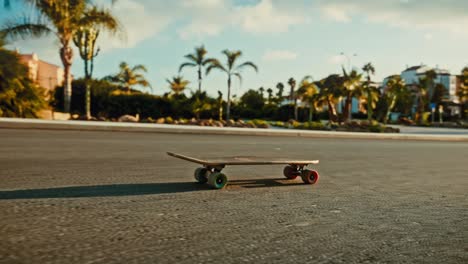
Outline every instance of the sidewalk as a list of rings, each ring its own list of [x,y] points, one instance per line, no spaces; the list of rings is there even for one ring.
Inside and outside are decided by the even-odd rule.
[[[230,127],[206,127],[183,125],[151,124],[139,123],[97,122],[99,121],[66,121],[12,118],[0,118],[0,129],[38,129],[61,130],[96,131],[110,131],[133,132],[158,133],[199,134],[226,135],[243,135],[266,136],[285,136],[296,137],[319,138],[352,139],[418,140],[433,141],[441,141],[468,142],[468,134],[405,134],[383,133],[367,133],[347,132],[325,131],[317,131],[286,129],[279,130],[273,129],[234,128]]]

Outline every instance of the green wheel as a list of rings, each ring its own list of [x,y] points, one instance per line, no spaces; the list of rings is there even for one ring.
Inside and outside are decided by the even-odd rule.
[[[317,171],[311,170],[303,170],[301,174],[301,177],[304,183],[309,184],[314,184],[318,181],[319,177],[319,175]]]
[[[220,172],[213,172],[215,173],[211,173],[208,177],[208,183],[212,188],[217,189],[221,189],[225,187],[227,183],[227,176],[224,174]]]
[[[194,176],[197,181],[198,182],[202,184],[206,183],[208,180],[208,176],[209,172],[206,168],[202,167],[198,168],[197,168],[194,173]]]

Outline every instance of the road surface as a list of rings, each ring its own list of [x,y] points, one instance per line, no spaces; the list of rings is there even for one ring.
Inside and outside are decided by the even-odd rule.
[[[173,134],[0,129],[0,263],[309,263],[468,263],[468,143],[380,140],[315,139],[311,138],[208,135],[177,135]],[[192,175],[197,165],[166,156],[166,150],[204,157],[243,155],[305,159],[318,159],[322,162],[315,168],[322,174],[317,185],[305,185],[298,179],[293,181],[283,180],[282,166],[228,167],[225,171],[231,182],[225,190],[211,190],[204,185],[195,184]]]

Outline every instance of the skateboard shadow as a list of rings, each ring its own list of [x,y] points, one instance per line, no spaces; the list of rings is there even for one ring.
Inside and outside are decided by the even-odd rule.
[[[0,200],[27,199],[65,198],[107,197],[129,196],[148,195],[153,195],[190,192],[213,190],[206,184],[200,184],[193,182],[178,182],[176,183],[154,183],[132,184],[118,184],[106,185],[84,186],[61,187],[57,188],[31,189],[4,191],[0,191]],[[296,185],[296,183],[292,183],[283,179],[259,179],[255,180],[234,180],[230,181],[226,189],[249,188],[275,187]]]
[[[107,185],[85,186],[59,187],[60,188],[30,189],[6,191],[0,191],[0,200],[15,199],[33,199],[56,198],[71,198],[94,197],[130,196],[139,195],[149,195],[175,193],[209,190],[209,186],[195,183],[193,182],[181,182],[177,183],[154,183],[132,184],[117,184]]]

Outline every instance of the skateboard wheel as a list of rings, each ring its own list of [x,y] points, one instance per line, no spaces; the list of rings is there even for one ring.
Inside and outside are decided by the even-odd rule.
[[[301,174],[301,177],[304,183],[307,184],[314,184],[318,181],[319,177],[319,175],[317,171],[311,170],[303,170]]]
[[[197,181],[198,182],[203,184],[207,182],[208,180],[208,170],[206,168],[200,167],[195,170],[194,176]]]
[[[211,173],[208,177],[208,183],[212,188],[217,189],[221,189],[225,187],[227,183],[227,176],[224,174],[220,172],[213,172],[215,173]]]
[[[283,172],[284,176],[288,179],[296,179],[298,175],[297,174],[297,169],[293,167],[288,165],[289,166],[285,166]]]

